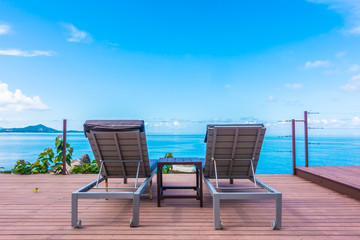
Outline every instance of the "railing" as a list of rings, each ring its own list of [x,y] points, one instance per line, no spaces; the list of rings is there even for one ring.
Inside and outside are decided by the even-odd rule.
[[[304,130],[305,148],[305,167],[308,167],[309,163],[308,165],[308,112],[306,111],[304,111],[304,120],[298,120],[294,119],[285,121],[286,122],[291,122],[292,126],[292,136],[291,134],[292,140],[292,149],[293,171],[293,175],[297,174],[296,173],[296,137],[295,128],[296,122],[303,122],[304,124]],[[315,114],[317,113],[312,113]]]
[[[309,127],[308,125],[309,121],[308,116],[310,114],[319,114],[319,112],[312,112],[304,111],[304,119],[302,120],[298,120],[294,119],[290,120],[286,120],[285,122],[291,122],[292,126],[291,128],[292,130],[292,135],[291,133],[292,141],[292,159],[293,165],[292,167],[294,176],[296,173],[296,165],[297,167],[296,160],[296,139],[295,126],[297,122],[301,122],[304,123],[304,149],[305,167],[309,167],[309,144],[315,144],[319,145],[319,143],[309,143],[308,136],[308,130],[311,129],[322,129],[320,130],[327,129],[339,129],[341,128],[334,128],[314,127]],[[358,128],[350,127],[346,127],[342,129],[360,129]]]
[[[64,176],[65,174],[66,176],[66,132],[67,120],[65,119],[63,119],[63,171],[62,171]]]

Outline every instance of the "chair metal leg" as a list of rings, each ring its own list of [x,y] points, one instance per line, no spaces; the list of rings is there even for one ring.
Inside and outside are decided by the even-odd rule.
[[[214,193],[213,198],[213,216],[214,228],[217,230],[221,230],[223,228],[222,223],[220,217],[220,195],[218,193]]]
[[[272,228],[275,230],[280,230],[282,226],[282,195],[281,193],[276,195],[276,219],[275,223],[272,223]]]
[[[150,187],[149,192],[149,199],[152,200],[152,181],[151,179],[150,184],[149,189]]]
[[[78,195],[76,193],[72,193],[72,206],[71,204],[72,211],[71,215],[72,221],[71,219],[71,224],[73,228],[81,228],[81,220],[78,220]]]
[[[108,192],[108,180],[106,177],[105,182],[105,192]],[[108,200],[106,197],[105,200]]]
[[[145,197],[149,197],[150,200],[152,200],[152,180],[150,180],[149,187],[149,193],[144,193],[140,196]]]
[[[139,224],[139,219],[140,203],[140,194],[135,193],[134,195],[133,202],[133,216],[130,222],[130,227],[137,227]]]
[[[105,192],[108,192],[108,180],[106,177],[105,182]]]

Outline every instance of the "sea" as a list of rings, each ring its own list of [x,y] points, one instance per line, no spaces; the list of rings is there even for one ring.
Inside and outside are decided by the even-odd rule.
[[[316,136],[318,137],[309,137],[309,166],[360,166],[360,137]],[[16,161],[21,159],[33,163],[45,148],[55,148],[55,139],[58,134],[48,133],[0,133],[0,166],[8,170],[12,169]],[[150,158],[157,159],[169,152],[173,153],[174,157],[197,157],[204,158],[205,154],[205,150],[204,135],[155,135],[147,134],[146,136]],[[291,138],[274,136],[266,136],[263,145],[256,173],[261,174],[292,174],[292,145]],[[67,138],[67,142],[74,148],[73,159],[79,158],[85,153],[89,155],[90,159],[94,159],[88,140],[83,133],[68,133]],[[297,166],[304,166],[304,139],[299,136],[296,140],[296,150]]]

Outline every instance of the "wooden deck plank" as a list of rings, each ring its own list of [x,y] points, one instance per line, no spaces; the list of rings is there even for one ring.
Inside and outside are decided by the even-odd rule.
[[[360,166],[327,166],[323,167],[296,167],[296,175],[325,187],[326,187],[338,192],[360,200]]]
[[[70,197],[72,192],[96,178],[96,175],[32,175],[28,176],[10,175],[0,175],[0,239],[155,239],[291,239],[359,239],[360,233],[360,201],[327,189],[296,176],[288,175],[261,175],[257,177],[270,186],[283,193],[283,228],[279,231],[273,231],[270,227],[270,221],[274,218],[275,210],[273,201],[265,200],[221,201],[221,217],[224,223],[224,230],[220,231],[213,230],[212,213],[212,200],[208,191],[204,187],[204,207],[200,208],[196,199],[167,199],[162,202],[162,207],[158,208],[156,204],[156,178],[153,185],[154,200],[142,199],[140,213],[140,226],[136,228],[129,228],[129,221],[132,215],[132,200],[105,200],[87,199],[79,201],[79,216],[83,223],[83,229],[73,229],[70,225]],[[181,175],[173,174],[164,176],[164,182],[171,184],[179,183],[190,186],[194,180],[194,175]],[[110,187],[123,185],[121,179],[110,179]],[[235,180],[235,185],[245,186],[252,184],[241,180]],[[229,180],[220,180],[221,184],[225,186],[229,185]],[[37,193],[31,191],[36,187],[40,188]],[[128,180],[130,185],[134,182],[133,178]]]

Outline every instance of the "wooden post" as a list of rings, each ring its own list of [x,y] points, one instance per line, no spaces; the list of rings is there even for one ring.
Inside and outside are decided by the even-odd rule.
[[[63,175],[66,175],[66,119],[64,119],[63,122]]]
[[[306,111],[304,111],[304,130],[305,146],[305,167],[308,167],[309,166],[308,161],[308,118],[307,116],[308,112]]]
[[[296,173],[296,153],[295,136],[295,119],[293,119],[291,120],[292,124],[292,149],[293,165],[293,175],[297,174]]]

